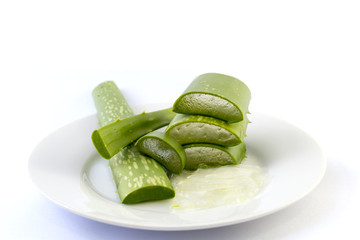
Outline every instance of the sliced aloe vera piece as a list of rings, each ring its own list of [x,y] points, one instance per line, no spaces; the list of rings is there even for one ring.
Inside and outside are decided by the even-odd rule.
[[[156,160],[161,164],[168,170],[173,173],[179,174],[184,169],[186,157],[183,148],[174,138],[169,135],[159,131],[154,131],[138,139],[135,145],[139,150],[141,152],[151,157]]]
[[[175,193],[170,181],[164,169],[153,159],[143,155],[131,144],[109,159],[109,164],[112,171],[118,194],[122,203],[135,203],[154,200],[166,199],[174,197]],[[126,119],[133,115],[132,110],[116,85],[111,80],[98,85],[93,92],[93,97],[98,114],[100,126],[103,126],[122,118]]]
[[[245,156],[246,150],[246,146],[244,142],[240,144],[235,146],[229,147],[223,147],[218,145],[208,144],[194,144],[184,145],[184,149],[186,154],[187,160],[186,159],[185,169],[190,170],[194,170],[198,168],[202,168],[217,167],[225,165],[231,165],[240,163]]]
[[[167,199],[175,196],[175,193],[165,171],[161,165],[154,160],[141,154],[133,145],[125,148],[120,152],[111,158],[109,162],[117,188],[117,191],[122,203],[129,204],[137,203],[147,201]]]
[[[93,90],[92,95],[94,100],[95,106],[98,111],[97,114],[100,125],[104,126],[113,122],[117,119],[121,117],[121,119],[129,117],[134,115],[133,111],[127,103],[125,98],[119,89],[113,81],[107,81],[100,84]]]
[[[101,156],[107,159],[111,158],[113,156],[117,153],[124,147],[135,141],[140,137],[152,131],[167,125],[176,114],[172,111],[172,107],[167,109],[146,113],[144,112],[140,114],[132,116],[122,119],[118,119],[113,122],[102,127],[96,130],[92,134],[92,140],[94,145]]]
[[[201,143],[209,143],[221,145],[226,146],[232,146],[240,144],[243,140],[246,135],[246,130],[248,122],[247,117],[242,121],[234,123],[229,123],[219,119],[211,117],[199,115],[193,115],[177,114],[170,123],[168,127],[165,132],[177,140],[180,144]]]
[[[175,102],[173,106],[173,111],[185,114],[197,114],[211,116],[230,122],[237,122],[243,120],[248,112],[248,108],[251,96],[250,89],[241,81],[231,76],[215,73],[206,73],[195,78],[180,97]]]

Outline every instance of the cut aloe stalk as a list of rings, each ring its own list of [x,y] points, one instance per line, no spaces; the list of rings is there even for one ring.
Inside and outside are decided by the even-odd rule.
[[[133,111],[127,103],[123,95],[113,81],[106,81],[97,86],[94,90],[92,94],[97,111],[98,110],[97,114],[100,125],[104,126],[113,122],[121,116],[121,118],[126,118],[134,115]]]
[[[208,73],[199,76],[191,82],[191,83],[180,97],[176,101],[173,106],[173,111],[185,114],[197,114],[210,116],[221,119],[228,122],[237,122],[243,120],[248,112],[248,108],[251,96],[249,88],[241,81],[233,77],[226,75],[214,73]]]
[[[161,165],[154,160],[141,154],[133,145],[131,145],[112,157],[109,162],[117,188],[117,191],[122,203],[129,204],[137,203],[146,201],[167,199],[175,197],[175,193],[166,173]]]
[[[245,156],[246,150],[246,146],[244,142],[240,144],[235,146],[229,147],[223,147],[218,145],[208,144],[194,144],[184,145],[184,149],[186,154],[187,160],[185,165],[185,169],[190,170],[194,170],[198,168],[202,168],[217,167],[225,165],[231,165],[240,163]]]
[[[153,159],[143,155],[132,145],[126,147],[109,159],[109,164],[112,171],[118,194],[122,203],[135,203],[156,200],[166,199],[174,197],[175,193],[170,181],[164,169]],[[105,120],[100,121],[100,125],[108,124],[120,118],[127,118],[133,115],[132,110],[116,85],[113,82],[109,81],[101,84],[94,89],[93,94],[94,101],[99,115]]]
[[[186,157],[183,147],[172,137],[169,135],[159,131],[154,131],[138,139],[135,145],[139,150],[141,152],[151,157],[156,160],[161,164],[168,170],[173,173],[179,174],[184,169]]]
[[[243,140],[246,135],[245,134],[248,122],[247,117],[242,121],[231,124],[219,119],[211,117],[199,115],[194,115],[176,114],[176,115],[169,125],[165,132],[177,140],[182,145],[186,144],[195,143],[209,143],[221,145],[226,146],[232,146],[240,144]]]
[[[146,113],[144,112],[138,115],[133,116],[123,119],[118,119],[113,122],[98,129],[93,132],[91,137],[94,145],[102,157],[109,159],[117,153],[124,147],[135,141],[140,137],[152,131],[167,125],[175,115],[171,108],[162,110]]]

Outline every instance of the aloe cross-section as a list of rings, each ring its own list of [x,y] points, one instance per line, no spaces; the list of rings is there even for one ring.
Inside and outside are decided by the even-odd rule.
[[[179,98],[175,102],[173,106],[175,112],[179,113],[188,114],[205,115],[221,119],[228,122],[237,122],[243,120],[248,112],[248,108],[251,97],[250,91],[246,84],[240,80],[231,76],[215,73],[206,73],[195,78],[190,84]]]
[[[244,142],[235,146],[229,147],[225,147],[217,145],[204,143],[194,144],[184,145],[184,149],[186,154],[187,160],[186,159],[185,169],[190,170],[194,170],[198,168],[202,168],[217,167],[225,165],[232,165],[240,163],[245,156],[246,150],[246,146]]]
[[[186,144],[195,143],[209,143],[221,145],[226,146],[233,146],[241,143],[246,135],[246,130],[248,122],[248,118],[246,116],[242,121],[234,123],[229,123],[225,121],[215,118],[207,116],[198,115],[176,114],[176,115],[169,125],[165,131],[168,134],[177,140],[182,145]]]
[[[141,152],[153,158],[163,165],[166,169],[173,173],[179,174],[183,169],[185,165],[186,157],[183,147],[172,137],[164,132],[158,131],[154,131],[138,139],[135,145]]]

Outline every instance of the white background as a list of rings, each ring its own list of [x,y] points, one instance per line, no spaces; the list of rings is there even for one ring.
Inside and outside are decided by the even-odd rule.
[[[360,4],[356,1],[176,1],[0,1],[0,77],[1,131],[0,144],[2,152],[0,170],[0,239],[238,239],[359,239],[358,223],[360,196],[359,192],[360,158],[359,150],[360,122],[359,112],[360,50]],[[253,96],[249,110],[268,113],[293,123],[312,135],[321,145],[327,157],[328,165],[323,181],[311,194],[295,204],[275,214],[250,222],[216,229],[182,232],[162,232],[135,230],[112,226],[86,219],[65,210],[43,197],[28,177],[27,162],[32,150],[40,140],[56,129],[79,118],[95,113],[91,95],[92,89],[102,81],[111,79],[117,83],[131,104],[173,102],[195,76],[207,72],[217,72],[232,75],[242,80],[250,87]]]

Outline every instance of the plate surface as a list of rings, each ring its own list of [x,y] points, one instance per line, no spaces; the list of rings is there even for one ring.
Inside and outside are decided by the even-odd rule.
[[[325,158],[319,146],[311,137],[298,128],[288,123],[273,117],[259,113],[252,113],[251,118],[252,124],[249,124],[246,141],[248,149],[248,159],[255,162],[266,170],[272,178],[262,193],[246,203],[223,206],[209,209],[176,213],[170,210],[171,201],[169,200],[131,205],[124,205],[119,203],[108,162],[100,157],[93,146],[90,137],[93,130],[99,127],[95,114],[73,122],[57,130],[44,139],[34,150],[29,160],[29,170],[31,178],[45,196],[57,204],[79,215],[98,221],[119,226],[141,229],[162,230],[190,230],[217,227],[240,223],[265,216],[287,207],[305,196],[315,188],[323,177],[326,167]],[[137,112],[154,110],[161,107],[156,105],[136,106]]]

